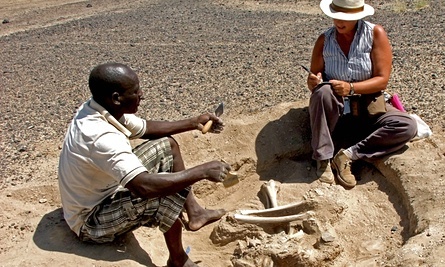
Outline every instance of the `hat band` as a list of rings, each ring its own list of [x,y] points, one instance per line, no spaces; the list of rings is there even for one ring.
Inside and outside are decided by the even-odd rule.
[[[345,8],[338,6],[333,3],[330,4],[330,5],[333,10],[337,12],[350,13],[358,13],[363,11],[364,10],[364,6],[356,8]]]

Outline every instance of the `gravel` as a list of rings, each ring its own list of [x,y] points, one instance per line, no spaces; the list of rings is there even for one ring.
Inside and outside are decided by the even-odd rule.
[[[218,102],[225,101],[225,114],[249,114],[281,103],[308,99],[309,95],[306,85],[306,74],[298,64],[308,65],[313,44],[320,33],[331,24],[331,20],[317,12],[299,12],[295,9],[276,8],[286,6],[298,6],[307,1],[247,1],[243,2],[223,1],[166,0],[162,1],[141,1],[141,7],[77,20],[58,25],[11,34],[0,38],[1,53],[0,100],[0,156],[2,160],[1,173],[3,177],[20,175],[17,166],[31,163],[42,152],[35,148],[38,142],[50,142],[55,146],[59,146],[76,108],[89,97],[87,82],[89,71],[97,64],[110,61],[125,63],[132,67],[139,75],[145,98],[141,105],[139,114],[148,118],[163,120],[175,120],[213,110]],[[433,130],[445,129],[444,111],[445,89],[444,80],[445,68],[445,9],[442,1],[367,1],[376,8],[376,14],[368,20],[383,25],[389,36],[394,52],[393,72],[388,91],[398,93],[408,112],[416,113],[432,126]],[[318,1],[310,0],[316,8]]]

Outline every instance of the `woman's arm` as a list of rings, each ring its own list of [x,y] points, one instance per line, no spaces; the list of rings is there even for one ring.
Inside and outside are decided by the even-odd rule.
[[[307,84],[309,89],[312,91],[315,86],[319,84],[319,83],[322,79],[322,73],[324,70],[323,48],[324,44],[324,34],[321,34],[316,41],[312,53],[310,71],[315,74],[309,74],[307,80]]]
[[[392,65],[392,52],[389,40],[385,31],[382,26],[376,25],[374,28],[374,40],[373,47],[371,53],[371,57],[373,69],[373,73],[372,84],[369,84],[370,87],[374,87],[377,91],[386,89],[390,76]]]
[[[372,69],[372,78],[362,81],[353,83],[354,89],[356,94],[372,94],[386,89],[390,76],[392,65],[392,53],[388,37],[382,26],[376,25],[374,28],[374,39],[371,53]],[[332,81],[334,92],[339,95],[344,96],[348,95],[351,89],[350,82],[334,80]]]

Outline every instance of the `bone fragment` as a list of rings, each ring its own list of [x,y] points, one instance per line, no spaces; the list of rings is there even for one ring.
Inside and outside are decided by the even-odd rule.
[[[272,180],[270,180],[262,185],[260,190],[266,194],[267,200],[266,208],[273,208],[278,206],[277,201],[277,190],[275,181],[271,179]]]
[[[275,213],[283,211],[289,210],[289,211],[302,205],[306,204],[305,200],[300,202],[292,203],[285,205],[280,206],[273,208],[261,210],[240,210],[239,213],[245,215],[258,215],[263,216],[272,215]]]
[[[285,216],[275,217],[261,217],[246,215],[239,214],[235,214],[234,217],[237,220],[242,222],[255,224],[268,223],[285,223],[293,221],[306,219],[313,216],[315,212],[309,211],[306,212],[301,214]]]
[[[289,235],[289,239],[301,239],[304,235],[304,234],[303,230],[300,230],[296,233],[294,233]]]

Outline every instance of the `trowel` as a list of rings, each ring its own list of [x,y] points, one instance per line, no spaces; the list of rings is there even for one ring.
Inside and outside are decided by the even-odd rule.
[[[222,101],[215,110],[215,115],[218,117],[222,115],[224,110],[224,106]],[[208,132],[211,127],[213,123],[213,120],[209,120],[204,126],[202,129],[202,133],[205,134]]]

